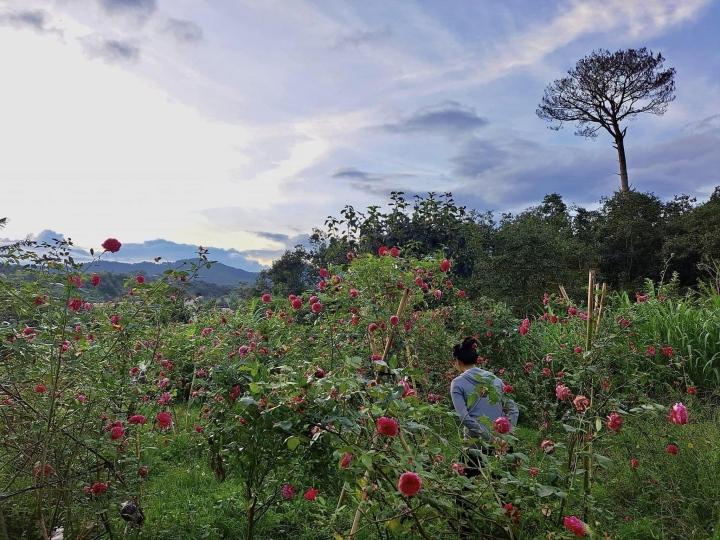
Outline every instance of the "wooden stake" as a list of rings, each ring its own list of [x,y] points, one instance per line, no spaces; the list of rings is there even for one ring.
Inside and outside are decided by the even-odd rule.
[[[569,303],[571,302],[569,297],[563,285],[561,284],[560,283],[559,288],[561,295],[566,302]]]
[[[587,520],[588,511],[587,500],[589,496],[591,487],[592,449],[592,441],[589,436],[592,428],[591,426],[586,433],[584,438],[585,454],[583,457],[584,477],[583,482],[584,492],[583,519]],[[594,314],[595,310],[594,299],[595,301],[595,270],[590,270],[588,278],[587,319],[586,351],[589,352],[592,346]],[[590,401],[589,410],[592,409],[594,397],[594,386],[591,378],[590,389]]]
[[[603,312],[605,297],[606,299],[607,284],[603,282],[601,290],[600,300],[597,311],[597,318],[595,328],[595,335],[599,332],[602,315],[602,310]]]
[[[362,512],[362,508],[367,492],[368,487],[370,480],[370,474],[367,470],[364,476],[365,486],[362,487],[361,498],[358,504],[348,538],[348,540],[353,540],[359,528]],[[410,294],[410,289],[406,288],[403,293],[396,312],[396,316],[400,318],[407,304]],[[381,360],[385,360],[392,344],[393,332],[392,326],[386,341]],[[405,450],[409,453],[409,449],[401,433],[400,438],[402,444]],[[375,354],[374,343],[370,337],[371,350]],[[374,446],[375,436],[370,447]]]
[[[410,289],[406,288],[404,291],[397,309],[396,314],[397,317],[400,318],[405,308],[409,298],[410,293]],[[391,326],[383,352],[382,359],[385,360],[391,346],[394,332]]]
[[[595,270],[591,270],[590,269],[588,279],[587,313],[586,338],[585,349],[587,352],[591,348],[592,340],[593,323],[594,301],[594,288]]]

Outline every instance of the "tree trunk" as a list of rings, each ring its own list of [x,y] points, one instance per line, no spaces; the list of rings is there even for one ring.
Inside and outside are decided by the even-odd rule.
[[[627,169],[627,164],[624,146],[624,136],[617,136],[615,140],[615,147],[617,151],[620,171],[621,189],[622,192],[629,192],[629,185]]]

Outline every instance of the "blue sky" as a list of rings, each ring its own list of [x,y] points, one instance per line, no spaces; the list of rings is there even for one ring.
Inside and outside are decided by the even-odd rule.
[[[123,257],[130,260],[191,255],[194,245],[212,246],[217,260],[256,270],[348,203],[360,207],[383,202],[391,189],[412,193],[452,191],[460,202],[481,210],[514,211],[535,203],[549,192],[560,192],[569,203],[591,206],[618,187],[616,155],[606,136],[593,141],[575,137],[571,128],[550,132],[534,112],[544,87],[594,48],[646,47],[662,53],[676,70],[677,98],[663,117],[645,116],[630,124],[626,142],[631,186],[666,197],[680,192],[706,198],[720,179],[720,2],[711,0],[497,1],[411,1],[89,0],[0,0],[0,73],[4,74],[0,103],[0,177],[4,194],[0,214],[11,220],[2,234],[13,239],[56,230],[89,249],[111,235],[132,246]]]

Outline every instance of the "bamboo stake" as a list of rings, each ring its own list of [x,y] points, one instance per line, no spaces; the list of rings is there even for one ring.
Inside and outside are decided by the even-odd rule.
[[[353,540],[358,530],[362,513],[362,508],[367,494],[367,490],[370,482],[370,472],[366,471],[363,477],[364,483],[362,487],[360,499],[354,516],[350,532],[347,540]],[[374,445],[375,440],[375,436],[373,436],[371,447]]]
[[[597,317],[595,329],[595,335],[599,332],[604,304],[606,296],[607,288],[607,284],[603,282],[602,286],[599,305],[597,311]]]
[[[349,535],[347,540],[353,540],[359,528],[362,511],[362,507],[367,494],[367,490],[370,479],[370,472],[366,471],[363,478],[365,483],[362,489],[360,501],[358,503]],[[407,287],[404,291],[396,311],[396,315],[399,319],[407,304],[411,290]],[[382,357],[384,361],[392,344],[393,331],[391,329],[386,341]],[[405,450],[409,453],[409,448],[400,432],[400,439]],[[375,354],[374,348],[374,344],[371,337],[370,341],[373,354]],[[375,440],[374,436],[370,446],[374,446]]]
[[[564,300],[568,303],[570,303],[570,299],[563,285],[559,285],[559,289]]]
[[[586,337],[585,350],[587,351],[590,349],[592,341],[592,332],[593,328],[592,324],[594,305],[593,301],[594,299],[594,286],[595,270],[590,270],[588,278],[587,314]]]
[[[591,487],[591,472],[592,462],[591,458],[592,452],[592,441],[590,437],[591,426],[584,438],[586,452],[583,458],[584,473],[583,484],[584,492],[583,515],[583,519],[587,520],[588,509],[587,502]],[[595,307],[594,303],[596,294],[595,287],[595,271],[590,269],[588,279],[587,319],[586,352],[590,351],[592,344],[594,325],[593,326]],[[590,392],[590,399],[589,410],[592,409],[594,394],[594,386],[591,379]]]
[[[403,293],[398,307],[395,315],[399,318],[404,310],[409,298],[410,293],[410,289],[406,288]],[[382,359],[385,360],[391,346],[394,333],[392,327],[387,338],[383,353]]]

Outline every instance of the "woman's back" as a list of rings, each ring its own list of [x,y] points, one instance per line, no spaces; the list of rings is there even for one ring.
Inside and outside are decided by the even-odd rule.
[[[477,367],[471,367],[452,380],[450,390],[454,408],[465,428],[465,437],[490,439],[490,430],[479,420],[484,416],[491,422],[502,416],[507,416],[513,426],[517,424],[519,411],[514,401],[505,397],[503,393],[503,381],[491,372]]]

